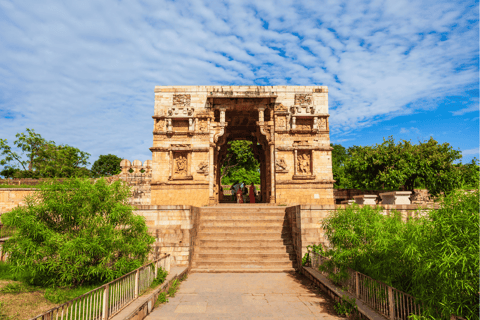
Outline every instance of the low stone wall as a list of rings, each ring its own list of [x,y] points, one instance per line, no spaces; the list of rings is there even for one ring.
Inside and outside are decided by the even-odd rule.
[[[0,215],[4,213],[12,210],[16,207],[20,205],[21,206],[25,204],[25,197],[34,193],[36,189],[32,188],[0,188]]]
[[[198,208],[189,206],[160,206],[152,205],[148,206],[142,205],[138,205],[135,213],[144,217],[146,221],[150,234],[155,237],[156,241],[154,244],[154,255],[162,253],[170,253],[173,259],[172,266],[188,266],[191,255],[192,247],[192,232],[195,233],[194,222],[198,213]]]

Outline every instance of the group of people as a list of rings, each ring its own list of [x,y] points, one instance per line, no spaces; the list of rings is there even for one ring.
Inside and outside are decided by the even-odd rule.
[[[256,189],[254,183],[252,182],[250,186],[248,186],[244,183],[237,183],[231,186],[230,190],[232,191],[232,200],[237,202],[238,203],[255,203],[256,191]]]

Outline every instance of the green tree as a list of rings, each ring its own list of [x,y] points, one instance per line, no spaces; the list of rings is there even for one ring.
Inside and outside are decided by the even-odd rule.
[[[231,184],[240,181],[248,184],[253,183],[257,184],[260,183],[260,172],[259,170],[260,166],[259,162],[255,158],[252,149],[252,142],[247,140],[236,140],[234,141],[228,142],[229,146],[226,157],[221,169],[221,178],[222,184]]]
[[[94,176],[108,176],[120,174],[121,170],[120,163],[122,159],[115,155],[109,154],[107,155],[100,155],[98,159],[94,163],[92,166],[91,171]]]
[[[412,191],[417,184],[421,184],[427,188],[433,196],[443,192],[450,192],[460,186],[460,174],[453,162],[461,158],[461,152],[453,149],[448,143],[440,144],[432,138],[416,145],[404,140],[397,144],[391,136],[381,144],[366,147],[356,146],[348,148],[349,157],[345,160],[345,174],[351,187],[361,189],[398,189],[403,186],[408,190]]]
[[[2,172],[10,177],[11,172],[17,178],[34,178],[57,177],[90,176],[89,171],[84,166],[88,165],[89,154],[78,149],[67,145],[57,145],[52,141],[48,141],[43,138],[32,129],[27,128],[25,133],[18,133],[14,144],[18,149],[22,151],[22,155],[13,151],[6,139],[0,139],[0,155],[3,156],[0,160],[0,165],[4,166],[6,170]]]
[[[131,194],[128,186],[123,182],[117,181],[109,185],[103,178],[94,183],[88,179],[73,178],[61,183],[54,180],[41,186],[35,196],[27,197],[25,206],[17,208],[0,216],[4,225],[16,228],[14,235],[5,244],[4,249],[9,255],[9,262],[14,273],[29,272],[32,276],[32,282],[50,285],[73,286],[112,280],[142,265],[148,257],[154,238],[149,235],[144,217],[135,215],[132,207],[126,203]]]
[[[90,176],[89,170],[84,167],[89,164],[88,159],[90,154],[82,151],[77,148],[66,145],[56,145],[52,143],[49,143],[38,151],[38,156],[35,162],[35,168],[41,177],[47,178],[60,177],[73,177],[77,176],[81,177]]]
[[[478,230],[480,224],[479,189],[473,192],[454,191],[441,199],[440,209],[433,209],[427,212],[418,212],[413,218],[404,222],[400,213],[396,212],[384,215],[380,207],[365,206],[361,208],[355,205],[334,212],[322,222],[331,249],[326,251],[326,255],[331,258],[332,263],[341,269],[349,267],[412,295],[420,300],[426,308],[427,319],[450,319],[451,314],[470,319],[478,319],[479,308],[478,299],[479,277],[480,272]]]
[[[24,171],[28,170],[29,171],[33,171],[33,166],[39,151],[42,148],[48,143],[40,134],[35,133],[33,129],[26,128],[26,133],[16,133],[17,140],[14,141],[14,145],[18,148],[24,153],[28,160],[23,160],[23,156],[13,151],[8,144],[7,139],[0,139],[0,154],[4,157],[0,161],[0,165],[7,165],[13,163],[12,167],[21,167]]]
[[[347,188],[347,182],[345,176],[345,169],[344,164],[348,156],[347,149],[339,144],[331,144],[330,146],[333,148],[332,153],[332,165],[333,179],[336,181],[334,185],[335,188]]]
[[[470,163],[464,164],[461,163],[455,166],[459,167],[458,168],[460,172],[461,179],[461,183],[464,188],[479,188],[480,168],[478,159],[475,156]]]

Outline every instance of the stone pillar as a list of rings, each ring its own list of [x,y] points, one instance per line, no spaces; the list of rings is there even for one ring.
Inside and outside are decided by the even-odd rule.
[[[259,122],[264,122],[264,107],[260,107],[258,108],[259,114]]]
[[[225,112],[226,108],[222,107],[218,110],[220,110],[220,123],[225,123]]]
[[[274,143],[270,144],[270,158],[271,184],[271,188],[270,186],[271,192],[270,203],[275,203],[275,162],[274,147]]]
[[[214,146],[210,145],[209,152],[209,204],[214,204],[215,201],[214,196],[214,178],[215,174],[214,169]]]

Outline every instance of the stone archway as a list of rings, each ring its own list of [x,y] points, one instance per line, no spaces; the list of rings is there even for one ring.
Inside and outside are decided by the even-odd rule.
[[[152,155],[152,205],[212,205],[217,203],[220,184],[219,170],[225,155],[228,141],[239,139],[246,139],[254,142],[254,153],[261,164],[262,198],[270,203],[291,204],[333,204],[333,183],[331,167],[331,152],[328,121],[328,89],[322,86],[298,87],[283,86],[275,87],[246,86],[234,87],[212,86],[172,87],[155,87],[155,107]]]
[[[261,202],[274,202],[271,190],[271,164],[269,151],[270,150],[268,137],[261,132],[265,121],[270,121],[271,115],[271,98],[211,98],[209,103],[214,111],[216,121],[221,121],[221,117],[224,116],[225,120],[224,132],[216,144],[214,157],[215,177],[215,196],[217,200],[220,192],[221,180],[221,168],[227,154],[228,148],[228,142],[236,140],[248,140],[252,142],[251,148],[256,159],[260,164],[260,188]],[[264,117],[263,123],[259,121],[262,114],[265,114],[265,109],[268,117]]]

